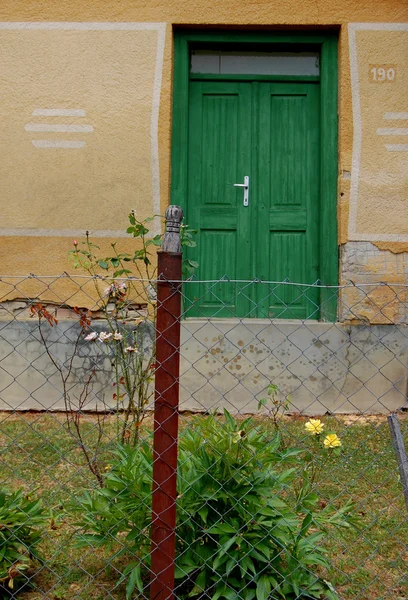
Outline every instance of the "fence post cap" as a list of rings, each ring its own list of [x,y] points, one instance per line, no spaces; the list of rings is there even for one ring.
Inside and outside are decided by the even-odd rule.
[[[165,210],[166,230],[163,239],[162,250],[165,252],[181,252],[180,228],[183,217],[183,211],[181,207],[176,205],[171,205]]]

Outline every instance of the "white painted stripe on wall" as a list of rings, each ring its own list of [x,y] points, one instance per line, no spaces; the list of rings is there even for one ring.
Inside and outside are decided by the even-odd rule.
[[[356,31],[360,30],[383,31],[408,31],[408,23],[349,23],[348,28],[351,77],[353,120],[353,129],[354,127],[352,158],[352,171],[350,195],[350,202],[348,236],[349,241],[377,241],[408,242],[408,234],[373,234],[357,232],[358,187],[361,155],[362,133],[360,91],[357,52],[356,35]],[[408,113],[386,112],[383,118],[396,119],[403,119],[408,118]]]
[[[86,116],[86,111],[81,109],[36,109],[32,112],[32,116],[63,116],[70,117],[68,116],[79,117]]]
[[[388,31],[404,31],[408,30],[408,23],[377,23],[369,22],[365,23],[361,22],[362,23],[349,23],[349,32],[352,28],[354,31],[359,30]]]
[[[161,233],[161,223],[159,215],[160,213],[160,175],[159,152],[158,132],[159,128],[159,115],[162,79],[165,45],[166,25],[164,22],[158,31],[158,37],[156,59],[154,83],[152,103],[152,110],[150,131],[151,141],[152,165],[152,181],[153,203],[153,213],[155,217],[153,221],[151,230],[154,235]]]
[[[11,30],[73,30],[96,31],[109,31],[113,30],[120,31],[126,31],[149,30],[158,31],[167,24],[160,22],[0,22],[0,29]]]
[[[386,147],[387,151],[392,152],[408,152],[408,144],[386,144]]]
[[[408,234],[378,234],[358,233],[356,232],[352,241],[361,241],[380,242],[384,241],[385,242],[408,242]]]
[[[68,149],[83,148],[86,143],[85,141],[63,140],[33,140],[32,143],[35,147],[40,148],[63,148]]]
[[[384,119],[389,120],[408,120],[408,112],[388,112],[384,114]]]
[[[399,135],[397,136],[404,135],[408,135],[408,128],[378,128],[376,132],[378,136],[379,135]]]
[[[17,237],[21,236],[26,237],[71,237],[74,239],[84,237],[84,229],[81,230],[77,229],[50,229],[8,228],[0,228],[0,237]],[[128,238],[132,237],[123,230],[91,230],[90,233],[91,237],[98,238],[110,237],[115,238]],[[147,237],[151,237],[150,233]]]
[[[160,176],[158,130],[158,126],[165,44],[166,22],[0,22],[0,30],[62,30],[85,31],[158,31],[158,41],[156,55],[156,62],[153,91],[152,110],[150,129],[152,158],[152,179],[153,213],[160,214]],[[37,230],[28,229],[0,230],[0,235],[10,235],[33,236]],[[100,230],[101,234],[94,233],[95,237],[126,237],[127,234],[121,235],[122,232]],[[160,218],[156,217],[152,223],[151,234],[154,235],[161,232]],[[51,233],[40,235],[59,236],[65,236],[60,230],[46,230]],[[2,234],[2,231],[14,231],[15,233]],[[72,231],[69,235],[73,235]]]
[[[349,223],[348,238],[353,241],[356,229],[357,219],[357,209],[358,189],[361,151],[362,132],[361,119],[360,94],[356,40],[355,29],[349,23],[349,47],[351,75],[352,101],[353,123],[353,136],[352,165],[350,191]]]
[[[56,124],[40,124],[30,123],[25,126],[25,130],[29,132],[50,132],[73,133],[80,133],[93,132],[94,128],[90,125],[78,125]]]

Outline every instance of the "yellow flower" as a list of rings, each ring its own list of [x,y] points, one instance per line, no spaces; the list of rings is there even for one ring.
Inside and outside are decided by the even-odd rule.
[[[323,423],[318,419],[310,419],[305,425],[305,430],[312,435],[318,435],[323,432],[324,427]]]
[[[327,448],[333,448],[340,447],[342,444],[340,440],[336,434],[332,433],[327,435],[323,442],[324,446]]]

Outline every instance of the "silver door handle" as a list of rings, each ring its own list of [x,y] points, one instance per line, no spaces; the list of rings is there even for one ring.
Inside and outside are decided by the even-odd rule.
[[[245,176],[244,179],[244,183],[241,184],[237,183],[232,185],[235,187],[243,187],[244,189],[244,193],[243,206],[248,206],[249,204],[249,176]]]

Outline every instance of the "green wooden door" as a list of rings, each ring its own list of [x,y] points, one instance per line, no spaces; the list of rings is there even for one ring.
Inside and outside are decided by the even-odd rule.
[[[278,282],[287,279],[299,283],[313,283],[319,276],[319,224],[320,182],[319,83],[276,82],[192,81],[190,85],[187,222],[199,230],[197,247],[189,256],[198,262],[197,283],[185,284],[187,316],[239,317],[318,318],[318,298],[315,290],[294,286],[245,283],[255,278]],[[250,177],[249,204],[244,206],[244,190],[234,184],[243,183],[245,175]]]
[[[319,86],[311,83],[264,83],[259,86],[259,138],[257,166],[258,170],[254,182],[258,185],[256,193],[258,220],[256,237],[260,240],[265,251],[258,264],[260,279],[278,282],[289,280],[296,283],[313,284],[319,277],[319,223],[320,185]],[[317,289],[300,286],[271,284],[266,291],[258,287],[258,305],[260,313],[271,317],[292,318],[319,318]]]

